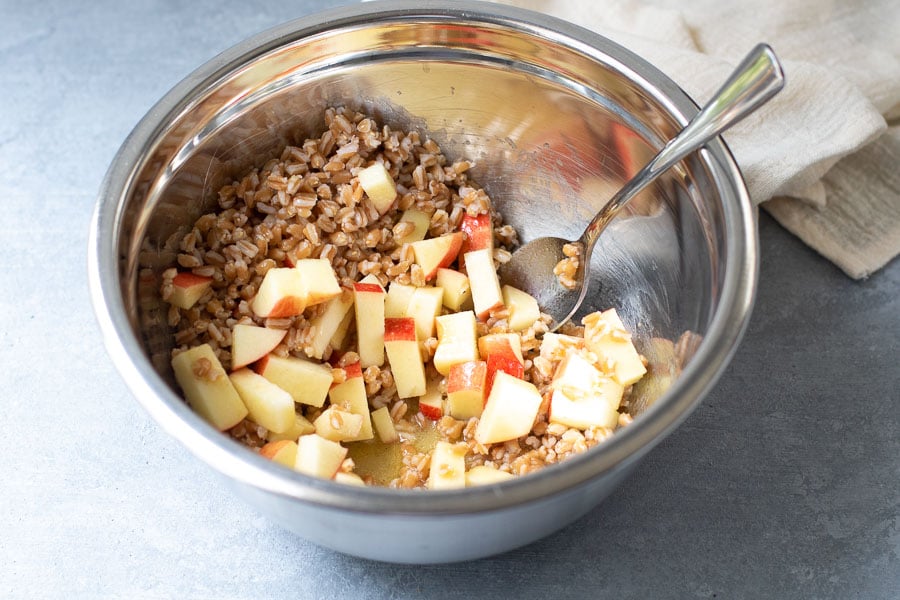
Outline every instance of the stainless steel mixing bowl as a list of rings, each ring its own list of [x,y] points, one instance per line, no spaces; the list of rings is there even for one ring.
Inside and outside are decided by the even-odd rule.
[[[608,40],[573,25],[532,13],[491,4],[423,1],[415,4],[387,2],[359,5],[290,22],[245,41],[200,67],[156,104],[125,141],[102,184],[90,238],[90,281],[95,308],[109,353],[134,395],[166,431],[226,478],[237,493],[275,521],[317,543],[358,556],[398,562],[442,562],[487,556],[531,542],[577,519],[613,490],[647,452],[687,416],[726,366],[747,323],[756,282],[757,258],[755,219],[739,170],[724,144],[716,141],[675,168],[605,232],[593,260],[597,283],[584,310],[617,306],[653,367],[639,387],[635,421],[600,446],[563,463],[500,485],[454,491],[430,492],[351,487],[294,473],[262,458],[207,425],[184,404],[169,369],[170,337],[158,295],[159,273],[174,262],[177,238],[214,200],[215,191],[231,177],[261,162],[288,143],[319,132],[326,105],[345,105],[371,113],[396,126],[419,128],[440,143],[448,156],[475,160],[474,174],[524,241],[540,235],[575,236],[608,195],[696,112],[696,106],[672,81],[646,62]]]

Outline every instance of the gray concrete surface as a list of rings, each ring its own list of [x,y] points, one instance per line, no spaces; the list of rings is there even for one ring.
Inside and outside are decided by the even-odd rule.
[[[899,598],[900,587],[900,261],[864,282],[852,282],[764,215],[760,218],[763,259],[758,302],[746,340],[719,384],[687,422],[655,450],[630,479],[601,506],[570,527],[529,547],[478,562],[430,567],[396,566],[363,561],[323,550],[276,528],[229,494],[218,478],[165,435],[134,401],[106,356],[92,315],[85,278],[86,235],[97,187],[118,145],[150,105],[193,68],[251,33],[330,4],[313,1],[275,3],[256,0],[182,2],[4,2],[0,11],[0,235],[5,248],[0,299],[0,387],[6,425],[0,439],[0,598],[547,598]]]

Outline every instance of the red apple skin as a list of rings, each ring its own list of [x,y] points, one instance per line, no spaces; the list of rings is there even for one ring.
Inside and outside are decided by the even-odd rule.
[[[281,299],[275,304],[270,312],[267,316],[269,318],[277,318],[288,317],[300,314],[306,309],[306,299],[293,296],[289,296]]]
[[[172,279],[172,285],[176,287],[187,288],[197,285],[201,285],[212,281],[211,277],[196,275],[191,272],[180,272]]]
[[[485,398],[489,397],[492,385],[497,371],[502,371],[512,376],[520,379],[524,379],[524,366],[514,357],[497,354],[487,355],[486,361],[487,367],[487,379],[485,393]]]
[[[453,365],[450,369],[447,381],[447,389],[448,393],[464,389],[485,389],[487,374],[487,362],[482,360],[476,361],[469,361]]]
[[[384,291],[379,285],[371,283],[354,283],[354,289],[358,292],[365,292],[383,294]]]
[[[416,341],[416,336],[415,319],[412,317],[390,317],[385,319],[385,332],[384,336],[385,342],[392,341]]]
[[[440,420],[443,415],[443,411],[441,407],[434,406],[426,404],[420,403],[419,408],[420,412],[427,418],[431,420],[436,421]]]
[[[280,440],[273,442],[269,442],[262,447],[259,452],[260,455],[271,460],[282,448],[294,442],[290,440]]]
[[[346,379],[351,379],[355,377],[361,377],[363,376],[360,364],[359,362],[344,366],[343,368],[346,374]]]
[[[460,230],[466,234],[460,253],[464,254],[469,251],[487,248],[493,249],[493,228],[490,214],[483,214],[475,216],[466,214],[463,219],[460,225]]]

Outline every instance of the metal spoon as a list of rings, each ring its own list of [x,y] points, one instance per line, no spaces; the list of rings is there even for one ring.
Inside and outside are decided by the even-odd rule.
[[[551,237],[537,238],[518,248],[507,263],[501,266],[499,272],[502,281],[527,292],[537,299],[542,311],[554,318],[550,330],[555,330],[571,318],[581,305],[587,293],[590,273],[591,254],[598,237],[625,204],[647,185],[672,166],[748,115],[779,92],[784,87],[784,73],[776,56],[768,45],[760,44],[749,53],[715,95],[678,135],[668,142],[652,160],[617,192],[599,211],[576,242],[581,246],[580,262],[574,278],[576,283],[572,290],[562,286],[554,272],[554,267],[565,258],[562,247],[572,241]]]

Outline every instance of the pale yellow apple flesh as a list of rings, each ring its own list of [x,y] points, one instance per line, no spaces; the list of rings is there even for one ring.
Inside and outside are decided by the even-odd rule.
[[[458,420],[467,420],[473,417],[480,417],[484,409],[487,371],[487,363],[481,360],[459,363],[452,366],[447,378],[447,408],[449,415]]]
[[[369,366],[381,366],[384,362],[384,313],[385,293],[376,277],[370,275],[354,285],[354,295],[355,315],[357,326],[358,351],[361,365],[364,369]]]
[[[414,290],[407,307],[405,316],[412,317],[415,321],[415,326],[419,341],[424,341],[428,338],[433,336],[435,331],[435,320],[441,311],[443,295],[443,290],[438,287],[421,287]]]
[[[422,240],[426,237],[430,226],[432,212],[428,212],[414,208],[410,208],[405,211],[401,217],[399,223],[407,222],[413,225],[413,230],[404,235],[394,238],[398,245],[401,245]]]
[[[251,420],[269,430],[281,433],[291,428],[294,424],[295,409],[293,400],[287,392],[260,375],[245,367],[232,373],[229,378],[246,406]]]
[[[328,479],[332,479],[339,470],[348,450],[339,443],[324,438],[316,434],[308,434],[300,437],[297,442],[298,448],[294,470],[312,476]]]
[[[363,419],[362,415],[348,412],[340,409],[334,406],[331,406],[320,414],[313,422],[317,434],[326,439],[338,442],[352,440],[358,438],[360,431],[362,427]]]
[[[248,415],[248,410],[211,347],[207,343],[179,353],[171,361],[176,379],[184,393],[186,401],[200,416],[218,430],[222,431],[232,428],[243,420]]]
[[[586,429],[590,427],[605,427],[614,428],[618,421],[618,409],[624,390],[623,386],[601,372],[577,351],[569,351],[558,366],[551,384],[552,391],[548,421],[580,429]]]
[[[416,263],[422,268],[426,280],[432,280],[436,275],[437,269],[450,266],[456,259],[463,242],[464,236],[463,232],[454,232],[435,238],[430,238],[411,243]]]
[[[290,394],[294,402],[316,407],[323,406],[333,381],[332,369],[327,365],[296,357],[281,357],[273,354],[269,354],[261,359],[255,368],[258,373]]]
[[[476,428],[474,437],[480,444],[491,444],[515,439],[527,435],[531,430],[540,407],[542,399],[536,387],[530,383],[499,371],[496,375],[484,410]]]
[[[418,403],[420,412],[427,418],[434,421],[440,420],[444,413],[444,402],[443,395],[439,386],[439,380],[435,379],[427,381],[426,392],[424,395],[419,397]]]
[[[442,304],[452,311],[457,312],[464,309],[471,308],[472,300],[471,289],[468,277],[464,274],[456,270],[445,268],[438,268],[435,280],[435,285],[443,290]]]
[[[599,314],[588,315],[583,321],[585,328],[585,345],[601,359],[612,367],[612,374],[618,383],[624,386],[630,385],[638,381],[646,372],[646,368],[631,340],[631,336],[618,316],[616,310],[612,308]]]
[[[287,329],[276,329],[258,326],[251,324],[236,324],[232,331],[232,371],[236,370],[255,362],[268,354],[279,345],[287,333]]]
[[[251,305],[252,309],[258,317],[284,318],[302,314],[307,305],[307,285],[300,272],[291,267],[281,267],[268,270]]]
[[[306,285],[306,305],[311,306],[325,302],[339,296],[342,292],[330,261],[324,258],[314,259],[308,258],[297,261],[294,267]]]
[[[497,272],[495,268],[491,251],[487,249],[470,251],[464,255],[464,261],[471,288],[474,310],[478,319],[483,320],[487,318],[491,311],[503,306],[503,300]]]
[[[396,443],[400,439],[389,412],[388,407],[384,406],[371,412],[371,417],[374,429],[382,443],[389,444]]]
[[[346,411],[363,416],[363,421],[359,434],[355,439],[346,441],[360,441],[374,438],[369,407],[364,381],[361,372],[359,363],[344,368],[348,374],[347,379],[342,383],[333,386],[329,392],[329,399],[332,404]]]
[[[508,285],[504,285],[501,289],[503,302],[509,312],[508,322],[509,328],[513,331],[521,331],[530,327],[540,318],[540,311],[537,300],[529,294],[523,291]]]
[[[290,440],[281,440],[270,442],[261,447],[259,453],[262,456],[289,468],[293,468],[296,461],[297,451],[298,447],[296,441]]]
[[[384,310],[386,318],[393,318],[407,316],[407,309],[413,294],[417,288],[415,286],[398,283],[396,281],[389,283],[385,300],[385,306]]]
[[[357,175],[359,183],[372,202],[379,214],[383,215],[391,208],[397,195],[396,186],[390,174],[384,166],[380,163],[376,163],[366,168],[361,170]]]
[[[266,440],[270,442],[285,440],[291,440],[296,441],[300,436],[309,434],[315,432],[315,426],[301,414],[296,413],[294,423],[291,428],[281,433],[267,431]]]
[[[484,465],[477,465],[468,470],[465,477],[467,487],[471,487],[479,485],[488,485],[502,482],[514,478],[512,474],[495,468]]]
[[[213,279],[209,277],[196,275],[190,272],[180,272],[172,279],[172,290],[167,302],[182,309],[190,309],[206,292],[211,286]]]
[[[433,359],[434,368],[442,375],[448,375],[451,367],[455,364],[479,359],[477,344],[477,335],[475,314],[471,310],[439,316],[435,319],[438,338],[438,344]]]
[[[426,487],[433,490],[448,489],[456,489],[465,487],[466,482],[465,473],[465,454],[468,448],[464,443],[454,444],[444,441],[438,441],[432,453],[429,476]]]
[[[399,398],[404,399],[423,395],[426,390],[426,384],[425,371],[419,346],[415,320],[411,317],[386,318],[384,326],[385,331],[384,344]]]
[[[328,301],[322,313],[316,316],[311,322],[313,333],[310,343],[312,350],[311,358],[322,359],[330,342],[341,326],[353,305],[353,293],[342,293]]]

